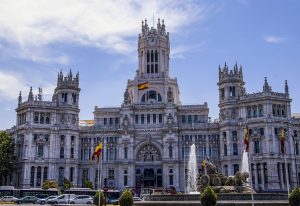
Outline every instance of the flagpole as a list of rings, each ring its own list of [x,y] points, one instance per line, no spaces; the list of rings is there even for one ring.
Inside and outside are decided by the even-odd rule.
[[[250,179],[249,177],[250,181],[251,193],[252,206],[254,206],[254,200],[253,189],[252,174],[251,164],[250,157],[250,148],[248,152],[247,151],[248,155],[248,163],[249,175]]]
[[[100,176],[102,172],[100,174],[100,163],[98,160],[98,206],[100,206],[100,201],[101,197],[100,193],[101,187],[101,180]]]
[[[285,166],[286,174],[286,178],[287,186],[288,198],[289,196],[289,179],[288,170],[288,166],[286,160],[286,154],[284,153]]]

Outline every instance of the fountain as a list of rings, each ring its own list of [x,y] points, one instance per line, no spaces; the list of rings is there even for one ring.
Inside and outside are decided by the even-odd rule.
[[[194,143],[191,147],[189,156],[188,167],[188,175],[187,188],[187,192],[191,194],[196,193],[200,193],[198,192],[197,191],[197,177],[198,175],[197,160],[195,146],[195,144]]]

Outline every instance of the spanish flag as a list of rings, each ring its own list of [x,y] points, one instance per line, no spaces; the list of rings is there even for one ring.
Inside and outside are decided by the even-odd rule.
[[[245,152],[249,152],[249,129],[247,125],[245,132],[244,142],[245,148]]]
[[[285,132],[283,128],[281,130],[281,140],[280,138],[281,146],[281,152],[284,156],[285,152]]]
[[[138,84],[138,90],[142,90],[147,89],[149,88],[149,84],[148,81],[140,84]]]
[[[96,156],[97,158],[97,162],[99,162],[101,151],[102,153],[103,144],[101,143],[97,146],[96,146],[95,150],[92,156],[92,160],[95,160]]]

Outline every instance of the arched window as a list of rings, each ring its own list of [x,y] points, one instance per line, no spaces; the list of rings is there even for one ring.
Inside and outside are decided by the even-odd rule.
[[[258,105],[258,111],[259,115],[258,113],[259,117],[262,117],[264,115],[263,112],[263,106],[262,105]]]
[[[43,177],[43,181],[47,180],[48,178],[48,167],[44,167]]]
[[[225,176],[228,176],[228,165],[224,165],[224,172]]]
[[[37,175],[36,186],[40,187],[41,185],[41,168],[40,165],[37,169]]]
[[[171,145],[170,145],[168,149],[169,149],[169,158],[172,158],[173,156],[173,149]]]
[[[237,174],[235,173],[239,171],[239,165],[238,164],[235,164],[233,165],[234,175]]]
[[[35,171],[35,167],[33,166],[31,167],[30,176],[30,186],[33,187],[34,187],[34,181]]]
[[[169,185],[172,186],[173,184],[173,169],[170,169],[169,172]]]
[[[151,102],[149,103],[158,102],[162,102],[162,98],[160,94],[154,90],[149,90],[151,91],[148,91],[144,94],[143,95],[141,99],[141,102]]]
[[[227,144],[224,144],[224,156],[227,156]]]
[[[247,107],[247,118],[251,118],[252,116],[252,114],[251,107]]]
[[[59,185],[63,185],[64,175],[64,169],[65,168],[61,167],[59,169],[59,176],[58,181]]]
[[[235,141],[235,143],[233,143],[233,155],[238,155],[238,145]]]
[[[36,112],[34,114],[34,122],[36,125],[39,121],[39,114],[40,113]]]
[[[260,141],[256,139],[254,142],[254,153],[256,154],[260,153]]]
[[[46,124],[50,124],[50,113],[46,113],[46,122],[45,120]]]

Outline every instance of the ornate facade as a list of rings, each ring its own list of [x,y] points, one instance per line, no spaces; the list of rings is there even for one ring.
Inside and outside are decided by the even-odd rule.
[[[40,187],[45,179],[56,179],[61,185],[64,177],[72,181],[75,187],[83,187],[85,180],[91,180],[98,189],[97,181],[98,177],[97,164],[91,164],[89,160],[95,147],[101,140],[105,144],[102,156],[103,166],[102,177],[107,178],[109,187],[121,190],[127,186],[134,188],[153,187],[167,187],[174,186],[177,190],[185,191],[188,173],[187,163],[191,144],[195,144],[199,168],[203,159],[207,157],[218,165],[218,169],[227,175],[232,175],[242,167],[243,143],[245,126],[249,126],[250,140],[250,158],[253,184],[256,190],[285,190],[287,186],[287,177],[292,188],[298,185],[300,175],[299,142],[300,120],[291,116],[290,100],[287,82],[283,93],[273,92],[266,79],[262,92],[251,94],[246,92],[242,68],[235,65],[231,71],[227,65],[219,69],[219,106],[220,112],[219,121],[210,121],[208,104],[184,105],[180,103],[180,95],[177,79],[169,77],[169,60],[170,48],[169,35],[166,31],[164,21],[158,20],[156,28],[149,28],[146,20],[142,24],[142,30],[138,38],[138,69],[134,78],[128,81],[124,94],[124,101],[120,107],[102,108],[96,106],[94,112],[94,120],[82,121],[78,120],[80,91],[78,74],[74,77],[71,71],[66,77],[60,71],[52,101],[43,101],[42,90],[35,99],[31,89],[27,101],[23,101],[20,93],[17,111],[17,125],[10,130],[16,141],[16,156],[17,162],[14,177],[14,185],[21,188]],[[280,152],[280,128],[286,128],[286,164]],[[144,83],[144,89],[138,86]]]

